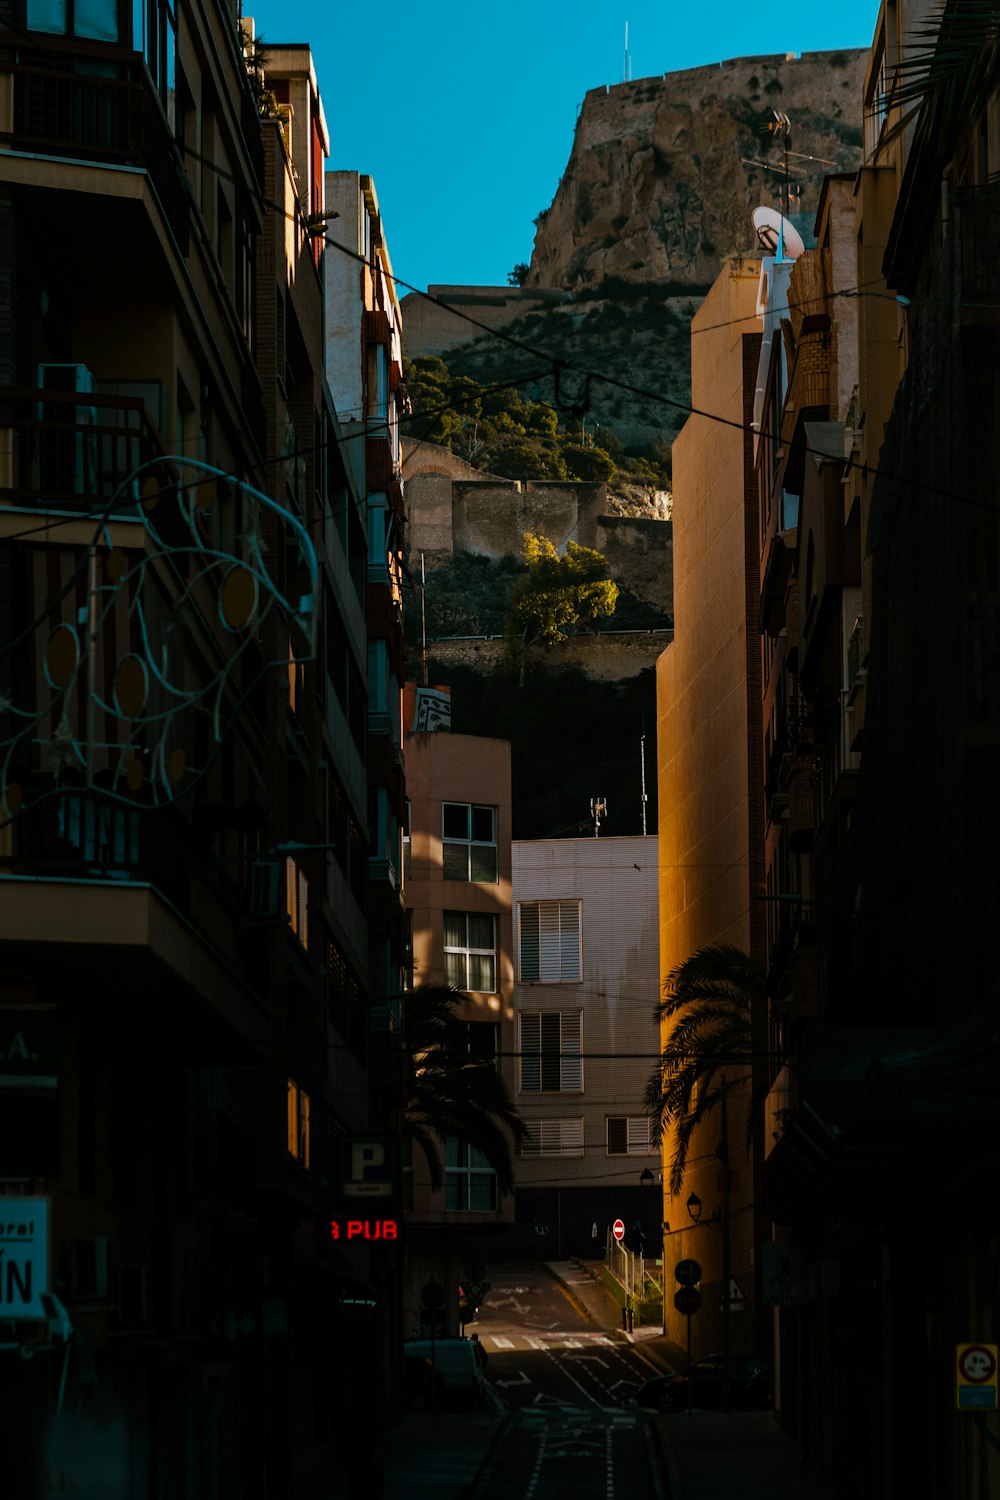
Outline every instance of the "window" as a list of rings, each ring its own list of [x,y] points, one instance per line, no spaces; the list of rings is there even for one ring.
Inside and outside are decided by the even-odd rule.
[[[497,816],[495,807],[445,802],[442,806],[443,872],[445,879],[486,883],[496,883],[498,879],[498,864],[496,840]]]
[[[118,11],[117,0],[28,0],[26,8],[26,24],[28,29],[61,35],[71,35],[100,41],[115,42],[119,41]]]
[[[447,1210],[468,1211],[495,1211],[497,1203],[496,1174],[480,1151],[457,1138],[449,1137],[446,1142],[445,1159],[445,1206]]]
[[[583,1012],[578,1010],[563,1012],[522,1012],[519,1016],[520,1040],[520,1092],[583,1092],[582,1029]]]
[[[581,904],[578,900],[518,903],[519,924],[520,982],[525,983],[569,983],[582,981]]]
[[[286,857],[286,907],[291,927],[303,948],[308,948],[308,881],[304,873],[291,857]]]
[[[582,1157],[584,1153],[584,1117],[573,1118],[538,1120],[526,1119],[525,1123],[530,1131],[530,1140],[521,1146],[519,1153],[522,1157],[544,1157],[549,1156]]]
[[[494,915],[444,911],[444,969],[446,982],[462,990],[493,993],[496,989],[496,923]]]
[[[132,46],[134,51],[142,52],[172,129],[175,123],[176,57],[176,22],[174,6],[167,0],[133,0],[133,27]]]
[[[306,1171],[310,1166],[310,1097],[290,1078],[287,1084],[287,1151]]]
[[[477,1062],[496,1065],[497,1055],[497,1025],[491,1022],[461,1021],[453,1020],[446,1023],[446,1046],[448,1051],[454,1054],[465,1054]]]
[[[606,1150],[608,1156],[629,1155],[645,1155],[658,1154],[658,1147],[653,1143],[651,1131],[651,1121],[646,1115],[636,1117],[607,1117],[606,1122]]]

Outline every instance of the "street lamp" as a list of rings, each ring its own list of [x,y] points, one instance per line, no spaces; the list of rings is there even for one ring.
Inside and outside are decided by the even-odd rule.
[[[686,1205],[688,1213],[693,1223],[697,1224],[701,1218],[702,1202],[696,1193],[692,1192],[687,1201]]]

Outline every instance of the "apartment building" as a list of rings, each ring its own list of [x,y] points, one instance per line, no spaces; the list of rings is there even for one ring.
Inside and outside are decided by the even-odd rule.
[[[270,75],[231,12],[183,0],[180,7],[88,10],[28,5],[0,64],[0,298],[0,604],[2,812],[0,1178],[7,1294],[0,1305],[0,1406],[8,1488],[25,1497],[76,1486],[99,1463],[103,1495],[316,1495],[351,1448],[335,1422],[391,1404],[395,1266],[373,1248],[333,1243],[329,1225],[340,1207],[341,1143],[373,1130],[368,1104],[368,808],[364,504],[325,383],[322,258],[309,231],[322,204],[325,123],[306,48],[273,49]]]
[[[516,1230],[512,1240],[521,1252],[552,1258],[603,1256],[611,1225],[619,1216],[626,1225],[626,1244],[655,1260],[661,1253],[659,1147],[652,1139],[642,1097],[659,1049],[659,1027],[654,1015],[659,992],[658,873],[656,836],[514,841],[512,855],[516,980],[514,988],[517,1104],[532,1136],[517,1158]]]
[[[513,1098],[515,1033],[511,865],[511,779],[509,742],[410,726],[406,737],[408,812],[406,896],[412,933],[412,986],[446,983],[466,993],[467,1001],[456,1011],[454,1045],[474,1058],[495,1062]],[[405,1147],[406,1254],[403,1324],[409,1337],[419,1336],[422,1325],[421,1290],[432,1277],[444,1290],[442,1331],[453,1335],[459,1331],[459,1287],[484,1278],[486,1253],[507,1240],[514,1213],[514,1201],[499,1191],[495,1172],[476,1148],[451,1136],[443,1143],[444,1187],[433,1189],[424,1153],[416,1143]],[[405,698],[407,726],[425,724],[424,690],[408,684]]]
[[[766,392],[756,390],[761,344],[760,301],[766,287],[780,306],[786,270],[751,257],[726,263],[692,321],[692,403],[696,409],[673,444],[675,639],[657,661],[660,953],[661,978],[707,945],[730,942],[764,963],[766,906],[758,899],[764,888],[762,732],[758,625],[760,524],[754,465],[754,423],[767,432]],[[696,1355],[722,1348],[723,1188],[719,1166],[720,1120],[717,1111],[695,1132],[680,1200],[664,1189],[663,1220],[671,1225],[670,1256],[695,1258],[703,1268],[704,1306],[694,1328]],[[726,1069],[730,1092],[729,1266],[746,1304],[732,1331],[742,1347],[755,1348],[761,1325],[755,1247],[763,1232],[756,1167],[735,1145],[745,1137],[745,1115],[751,1095],[749,1066]],[[679,1343],[687,1336],[683,1319],[667,1302],[667,1328]],[[684,1204],[692,1191],[703,1206],[695,1223]],[[669,1138],[664,1143],[664,1182],[674,1150]],[[782,359],[776,319],[773,324],[775,358]]]

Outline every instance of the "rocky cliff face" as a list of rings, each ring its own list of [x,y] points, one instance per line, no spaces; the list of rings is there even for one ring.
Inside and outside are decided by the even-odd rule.
[[[824,174],[855,171],[862,159],[863,83],[867,50],[807,54],[793,61],[781,56],[745,58],[590,92],[581,109],[571,156],[551,207],[540,216],[529,278],[538,296],[511,303],[507,331],[535,351],[574,370],[562,382],[534,376],[525,393],[579,416],[582,411],[599,444],[605,424],[634,452],[673,441],[690,404],[690,320],[726,258],[761,254],[749,216],[755,206],[784,204],[784,141],[766,131],[776,109],[788,114],[792,218],[809,243]],[[515,377],[527,358],[454,318],[446,355],[453,370],[487,382]]]
[[[760,203],[783,204],[784,141],[766,130],[775,109],[790,116],[789,178],[799,193],[791,202],[792,215],[813,215],[824,173],[853,170],[860,164],[862,139],[862,87],[868,52],[863,50],[803,54],[799,59],[776,56],[743,58],[588,92],[582,105],[569,162],[550,208],[539,216],[528,285],[585,290],[608,280],[704,287],[714,279],[723,258],[757,250],[749,214]],[[747,163],[765,160],[775,171]]]

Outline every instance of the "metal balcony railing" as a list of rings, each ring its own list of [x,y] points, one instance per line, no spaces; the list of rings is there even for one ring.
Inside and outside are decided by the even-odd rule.
[[[102,76],[74,71],[73,65],[61,67],[25,60],[15,69],[12,145],[17,149],[146,169],[182,253],[187,251],[189,228],[189,190],[184,170],[155,93],[131,55],[100,48]]]
[[[7,473],[0,469],[0,503],[97,514],[117,498],[125,512],[139,496],[121,491],[124,480],[143,464],[162,456],[164,450],[147,417],[144,402],[139,398],[103,395],[93,392],[0,386],[0,423]]]

